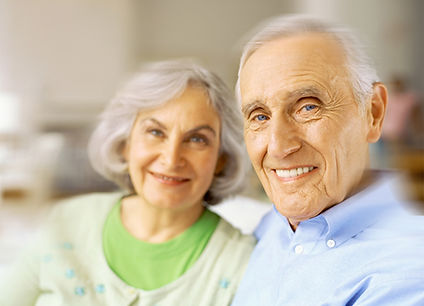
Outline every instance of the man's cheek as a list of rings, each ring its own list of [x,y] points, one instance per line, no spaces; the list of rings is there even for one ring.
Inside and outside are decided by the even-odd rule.
[[[246,145],[249,155],[253,162],[257,161],[258,157],[259,159],[262,154],[263,156],[263,151],[265,150],[266,146],[264,139],[264,137],[261,137],[261,135],[250,133],[246,134],[245,133],[245,137]]]

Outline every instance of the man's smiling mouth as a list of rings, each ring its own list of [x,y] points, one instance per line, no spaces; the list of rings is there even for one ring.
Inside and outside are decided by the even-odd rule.
[[[308,166],[310,167],[300,167],[289,169],[275,169],[275,171],[278,177],[283,178],[294,178],[304,174],[308,173],[314,169],[316,168],[312,166]]]

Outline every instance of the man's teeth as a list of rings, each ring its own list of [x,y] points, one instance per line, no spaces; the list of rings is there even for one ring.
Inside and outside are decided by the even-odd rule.
[[[289,178],[296,177],[302,174],[307,173],[313,170],[315,168],[311,166],[312,167],[301,167],[288,170],[276,170],[276,174],[280,177],[285,178]]]

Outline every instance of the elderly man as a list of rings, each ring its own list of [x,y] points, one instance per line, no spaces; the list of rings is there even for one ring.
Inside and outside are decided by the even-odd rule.
[[[375,72],[354,36],[349,31],[315,19],[293,16],[275,18],[263,27],[246,46],[241,61],[237,89],[245,123],[244,132],[247,149],[254,168],[268,196],[274,204],[274,210],[264,218],[255,233],[259,241],[234,301],[234,305],[424,305],[424,217],[411,215],[394,195],[394,180],[386,174],[369,170],[368,144],[377,141],[380,135],[387,102],[386,86],[379,82]]]

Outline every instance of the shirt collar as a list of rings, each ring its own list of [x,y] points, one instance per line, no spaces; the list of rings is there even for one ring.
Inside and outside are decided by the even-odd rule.
[[[320,226],[326,239],[336,240],[337,246],[351,238],[389,214],[399,212],[401,207],[396,191],[396,186],[399,178],[392,174],[375,172],[377,179],[373,184],[315,217],[300,223],[298,228],[313,225],[310,223],[315,223],[315,226]],[[287,237],[293,237],[293,232],[287,219],[279,213],[274,204],[272,224],[285,228]]]
[[[335,240],[340,244],[356,235],[368,227],[377,222],[389,214],[392,214],[400,209],[399,202],[395,191],[397,179],[394,175],[381,174],[377,174],[378,177],[375,183],[361,191],[322,213],[321,215],[327,223],[327,227],[326,238]]]

